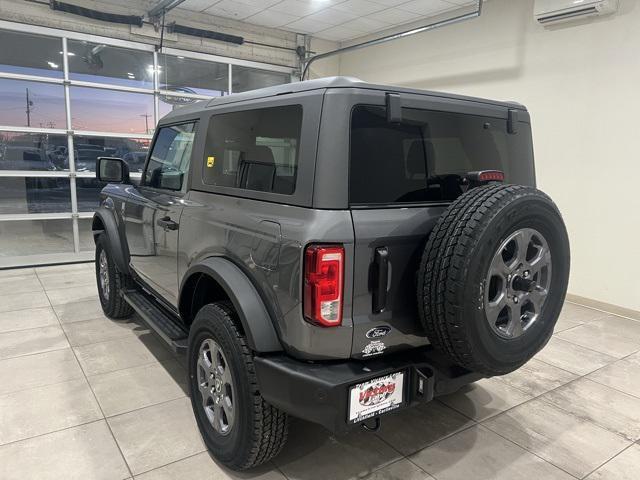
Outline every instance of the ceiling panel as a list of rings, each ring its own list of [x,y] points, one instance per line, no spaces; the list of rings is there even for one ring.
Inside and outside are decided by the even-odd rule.
[[[296,21],[301,18],[298,16],[271,10],[265,10],[256,14],[251,17],[251,23],[267,27],[278,28]]]
[[[403,3],[405,3],[409,0],[375,0],[375,3],[378,3],[387,7],[392,7],[397,6]]]
[[[477,0],[185,0],[179,8],[242,21],[258,25],[283,29],[288,31],[311,34],[317,37],[340,42],[385,30],[400,25],[417,21],[468,5],[477,4]]]
[[[389,24],[395,25],[412,22],[420,18],[419,16],[412,12],[401,10],[398,8],[390,8],[382,11],[371,14],[366,17],[371,19],[391,23]]]
[[[356,18],[359,16],[350,12],[343,11],[330,7],[317,12],[306,17],[306,19],[313,21],[317,21],[321,23],[325,23],[333,26],[341,24],[347,22]]]
[[[316,33],[327,29],[333,26],[333,25],[326,23],[313,20],[306,18],[302,18],[286,25],[283,28],[287,30],[304,33]]]
[[[319,2],[308,2],[297,0],[284,0],[279,3],[271,7],[271,10],[296,15],[302,17],[315,13],[323,9],[324,6]]]
[[[334,8],[340,10],[345,11],[359,15],[365,15],[369,14],[383,10],[388,7],[381,4],[366,0],[347,0],[343,2],[335,5]]]
[[[441,0],[414,0],[401,4],[396,8],[418,14],[430,15],[450,9],[457,8],[457,5]]]
[[[239,20],[243,20],[264,10],[262,7],[247,4],[232,0],[221,0],[221,1],[206,9],[204,12],[212,15],[216,15]]]

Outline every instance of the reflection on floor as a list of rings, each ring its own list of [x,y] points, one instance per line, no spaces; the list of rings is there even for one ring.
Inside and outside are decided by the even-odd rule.
[[[484,380],[424,406],[385,418],[377,435],[358,431],[336,438],[317,426],[294,420],[286,450],[270,464],[244,474],[234,474],[217,465],[206,452],[196,429],[185,387],[186,373],[182,362],[136,320],[115,322],[103,317],[97,298],[92,263],[68,266],[0,271],[0,476],[3,480],[31,478],[136,479],[213,479],[236,478],[326,480],[355,478],[412,480],[507,479],[640,479],[640,424],[640,322],[567,303],[552,340],[540,354],[519,371],[504,377]]]

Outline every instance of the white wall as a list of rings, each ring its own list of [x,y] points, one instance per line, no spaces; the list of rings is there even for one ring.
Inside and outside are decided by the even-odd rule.
[[[369,81],[518,101],[528,106],[532,117],[538,181],[538,186],[552,196],[562,211],[570,234],[572,249],[572,267],[570,293],[640,312],[640,1],[620,0],[620,11],[616,15],[544,28],[533,21],[533,0],[492,0],[486,2],[482,17],[379,46],[341,55],[339,72]]]
[[[312,63],[305,78],[310,79],[319,78],[329,76],[334,76],[338,74],[340,62],[340,55],[336,55]],[[312,36],[310,49],[314,55],[336,50],[339,46],[339,44],[335,42],[313,37]]]

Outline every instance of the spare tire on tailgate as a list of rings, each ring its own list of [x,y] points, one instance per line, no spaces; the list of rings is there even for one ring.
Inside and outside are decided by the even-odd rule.
[[[491,375],[505,374],[518,368],[526,362],[548,342],[564,302],[568,282],[570,255],[566,229],[558,209],[549,197],[535,188],[515,185],[489,185],[469,190],[450,205],[431,232],[420,265],[418,281],[418,302],[421,320],[431,343],[444,352],[456,363],[471,370]]]

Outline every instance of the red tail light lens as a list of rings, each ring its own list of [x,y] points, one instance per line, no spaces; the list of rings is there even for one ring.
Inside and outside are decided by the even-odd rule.
[[[303,305],[304,315],[307,320],[313,323],[328,327],[341,325],[342,321],[344,269],[344,250],[342,246],[311,245],[305,250],[304,273],[304,294]]]
[[[500,182],[504,181],[505,176],[502,171],[494,170],[483,171],[479,172],[478,176],[478,180],[482,182],[493,181],[498,181]]]

